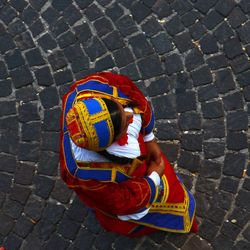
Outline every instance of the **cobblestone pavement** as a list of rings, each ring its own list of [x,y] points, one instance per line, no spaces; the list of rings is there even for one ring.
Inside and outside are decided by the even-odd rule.
[[[41,249],[96,249],[100,250],[111,249],[123,250],[170,249],[194,250],[201,249],[250,249],[250,175],[249,164],[250,72],[250,0],[59,0],[0,0],[0,204],[0,245],[4,245],[7,250],[22,249],[32,250]],[[154,104],[156,119],[156,133],[162,148],[197,198],[197,213],[200,226],[199,234],[179,235],[162,232],[138,239],[129,239],[103,230],[90,212],[60,180],[58,165],[59,133],[59,121],[61,98],[73,81],[93,72],[111,69],[131,77]]]

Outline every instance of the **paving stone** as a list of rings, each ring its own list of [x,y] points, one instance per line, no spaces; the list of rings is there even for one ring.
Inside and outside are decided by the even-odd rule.
[[[243,188],[249,191],[250,191],[250,179],[245,179],[244,183],[243,184]]]
[[[219,228],[212,223],[208,220],[204,220],[202,225],[199,228],[199,230],[201,237],[209,241],[210,241],[214,239],[219,229]]]
[[[4,201],[5,201],[6,193],[2,192],[0,192],[0,207],[2,208]]]
[[[200,130],[201,128],[201,118],[199,114],[195,113],[192,113],[188,112],[186,113],[181,113],[179,118],[178,121],[178,125],[179,125],[181,130]]]
[[[191,72],[191,76],[193,80],[194,86],[198,86],[210,83],[211,81],[212,83],[212,76],[210,70],[207,66],[203,66],[203,67],[197,70]]]
[[[166,57],[165,60],[165,65],[167,74],[170,75],[174,73],[179,72],[183,70],[183,67],[181,59],[179,55],[177,54],[173,54],[171,55]]]
[[[192,81],[189,76],[186,72],[180,72],[173,76],[174,78],[173,78],[170,80],[175,82],[175,93],[178,94],[184,94],[187,90],[192,88]],[[172,83],[171,85],[173,85]],[[175,77],[176,76],[176,79]]]
[[[69,4],[70,6],[70,0],[66,0],[62,2],[63,1],[55,0],[52,2],[52,5],[55,9],[59,11],[63,11],[66,7],[68,7]]]
[[[1,171],[6,172],[13,173],[15,171],[16,165],[16,160],[15,156],[12,155],[0,154],[0,163],[1,161],[0,169]]]
[[[15,200],[13,201],[17,201],[19,202],[23,205],[25,204],[31,192],[31,190],[25,187],[20,186],[16,185],[14,186],[13,186],[11,190],[10,199]]]
[[[211,250],[212,248],[211,246],[206,240],[202,239],[196,235],[192,237],[182,248],[184,250],[198,249]]]
[[[26,32],[19,34],[14,38],[16,44],[19,49],[23,51],[26,50],[30,49],[35,47],[35,45],[30,33],[27,30]],[[9,40],[8,42],[10,42]]]
[[[67,211],[67,216],[71,219],[77,222],[83,222],[87,214],[87,209],[85,205],[84,205],[82,201],[80,201],[78,197],[76,197],[70,207]]]
[[[116,235],[112,233],[102,232],[104,233],[100,233],[96,238],[95,243],[94,243],[96,248],[102,250],[106,250],[110,249],[116,237]]]
[[[215,181],[209,180],[206,178],[202,177],[198,177],[198,179],[196,185],[196,190],[200,192],[205,193],[209,195],[213,195],[213,194],[216,190],[217,189],[216,186],[217,185]]]
[[[0,234],[6,236],[9,234],[14,225],[14,222],[12,218],[6,215],[1,213],[0,216],[1,223],[0,226]]]
[[[94,21],[95,19],[100,18],[103,14],[101,10],[100,9],[97,5],[93,3],[94,4],[89,5],[85,10],[84,13],[90,21]]]
[[[245,55],[241,55],[236,57],[230,61],[230,64],[233,70],[233,72],[237,74],[242,72],[245,71],[250,68],[249,62],[248,61],[248,57]]]
[[[162,0],[157,0],[155,4],[152,7],[153,12],[155,12],[160,19],[161,19],[170,15],[171,15],[172,11],[168,3]]]
[[[154,96],[166,93],[170,90],[170,82],[169,78],[165,77],[162,77],[156,80],[151,82],[149,86],[147,87],[147,91],[149,95],[150,96]]]
[[[236,92],[232,94],[230,94],[228,95],[223,98],[223,102],[225,110],[232,110],[239,109],[243,109],[243,96],[241,92]]]
[[[225,16],[229,16],[228,15],[234,7],[235,6],[235,2],[232,0],[225,0],[223,1],[221,0],[216,4],[215,9],[219,12],[224,16],[227,17]]]
[[[246,241],[242,240],[241,240],[237,242],[233,248],[234,250],[238,250],[245,249],[245,250],[249,249],[250,245],[250,243]]]
[[[11,49],[15,48],[15,45],[11,37],[6,33],[7,34],[1,35],[0,36],[0,50],[3,55],[6,51],[7,51]]]
[[[137,31],[137,28],[132,18],[133,17],[131,17],[127,15],[120,17],[116,22],[116,26],[123,36],[126,36],[131,34]]]
[[[52,53],[54,54],[49,55],[48,59],[50,64],[51,65],[53,70],[55,71],[64,67],[67,65],[67,62],[62,51],[56,51],[54,52]]]
[[[173,18],[166,22],[164,26],[169,34],[172,36],[173,36],[183,31],[184,29],[184,27],[180,20],[181,19],[177,16],[174,16]]]
[[[208,216],[206,217],[217,226],[221,226],[222,222],[223,223],[226,213],[223,209],[213,206],[212,205],[208,211]]]
[[[79,232],[79,233],[74,241],[74,246],[79,249],[88,250],[92,248],[95,238],[95,237],[92,232],[85,228],[81,228]]]
[[[3,61],[0,61],[0,75],[1,79],[7,78],[8,76],[7,70],[5,65]]]
[[[249,226],[244,230],[243,235],[247,240],[250,240],[250,232],[249,234],[250,230],[249,231],[250,227]]]
[[[191,40],[192,39],[189,33],[187,32],[179,34],[177,34],[174,38],[174,42],[177,47],[178,48],[180,52],[184,52],[193,48],[194,46]]]
[[[66,185],[61,181],[63,180],[58,180],[60,181],[56,181],[52,194],[52,197],[59,201],[59,202],[63,203],[67,203],[69,200],[71,196],[72,192],[72,191],[68,189]]]
[[[30,102],[26,103],[25,103],[18,107],[19,119],[19,121],[24,122],[26,122],[38,120],[40,119],[40,117],[38,113],[37,107],[37,103],[33,103]]]
[[[147,6],[151,8],[156,2],[158,0],[142,0],[143,3]]]
[[[121,7],[117,2],[115,2],[113,3],[105,9],[105,12],[107,15],[108,16],[114,21],[115,21],[121,17],[122,16],[123,16],[124,11]]]
[[[18,155],[18,160],[22,161],[26,161],[37,162],[39,158],[39,144],[31,143],[21,143],[19,149]]]
[[[180,16],[186,13],[187,12],[188,12],[192,9],[192,5],[189,2],[181,0],[176,0],[178,1],[174,1],[171,5],[171,6]]]
[[[203,145],[204,154],[206,159],[214,158],[225,155],[224,154],[225,148],[225,143],[223,142],[204,142]]]
[[[234,7],[230,14],[229,13],[228,20],[230,24],[233,28],[237,28],[238,27],[245,22],[246,22],[247,19],[245,15],[242,11],[240,7],[236,6],[237,7]]]
[[[41,218],[42,212],[44,208],[45,203],[43,201],[39,200],[36,198],[32,196],[30,196],[29,199],[26,204],[24,209],[24,213],[27,215],[36,222]]]
[[[55,132],[42,132],[42,143],[41,148],[42,150],[46,150],[55,152],[59,152],[59,133]]]
[[[3,130],[3,131],[0,135],[0,151],[9,154],[17,154],[19,146],[19,138],[18,131],[16,130],[6,129],[8,130]]]
[[[223,173],[224,174],[228,176],[234,176],[239,178],[243,177],[242,176],[246,161],[246,157],[244,154],[240,153],[226,153],[225,158],[224,164]],[[237,167],[237,168],[235,167],[236,165]]]
[[[203,64],[204,62],[203,57],[200,51],[196,48],[195,48],[191,50],[187,55],[185,59],[185,65],[188,71],[190,71],[197,68],[199,66]]]
[[[221,138],[225,137],[225,129],[224,120],[222,119],[205,119],[203,123],[204,135],[204,139],[215,138]]]
[[[183,235],[181,236],[183,237],[179,237],[182,235],[177,234],[169,234],[167,238],[168,240],[169,241],[175,245],[176,247],[180,248],[184,245],[188,238],[187,235]]]
[[[192,172],[197,172],[200,168],[201,164],[200,160],[200,156],[192,153],[181,150],[179,159],[178,160],[178,164],[179,166]]]
[[[221,101],[213,101],[211,102],[201,103],[201,108],[203,113],[203,117],[209,119],[218,118],[223,116],[223,109]]]
[[[240,42],[237,38],[233,38],[225,42],[224,46],[224,50],[228,58],[231,59],[237,56],[238,56],[243,53],[242,47]]]
[[[224,222],[222,228],[221,227],[221,232],[228,237],[230,237],[230,239],[235,240],[237,236],[240,232],[240,228],[235,225],[232,223],[228,222]]]
[[[40,240],[39,237],[34,235],[34,233],[33,235],[32,233],[28,235],[23,244],[23,249],[26,250],[33,249],[37,249],[41,248],[42,242],[41,238]]]
[[[157,21],[155,17],[151,16],[147,21],[146,19],[146,22],[141,25],[143,31],[144,31],[146,36],[151,37],[157,34],[158,32],[163,31],[163,29],[159,22]]]
[[[222,43],[226,42],[227,40],[233,36],[234,36],[234,32],[233,31],[228,24],[225,21],[217,27],[214,33],[214,34],[219,42]]]
[[[249,94],[250,90],[250,86],[246,87],[245,87],[243,91],[244,97],[246,101],[250,101],[250,92]]]
[[[198,100],[201,101],[206,101],[210,99],[218,97],[218,92],[216,86],[213,84],[209,84],[209,85],[202,87],[198,89]]]
[[[250,42],[249,29],[250,31],[250,21],[248,21],[242,25],[239,30],[239,35],[240,39],[244,45],[245,44],[246,44]]]
[[[33,101],[38,99],[37,96],[37,94],[33,86],[27,86],[16,90],[15,92],[16,96],[16,100],[19,102],[23,103],[24,101],[25,103],[28,102]]]
[[[249,79],[250,75],[250,70],[243,72],[238,75],[237,76],[237,82],[241,85],[239,86],[244,87],[250,85],[250,77]]]
[[[216,55],[209,57],[206,61],[211,70],[217,70],[215,69],[225,68],[228,64],[225,56],[221,54],[222,55]]]
[[[87,53],[91,60],[92,61],[104,54],[106,51],[105,47],[103,45],[100,40],[96,37],[94,37],[88,47],[85,48],[86,53]]]
[[[173,49],[173,45],[165,33],[159,33],[159,34],[151,38],[152,43],[157,53],[158,52],[159,54],[163,54],[168,52],[172,50]]]
[[[65,210],[65,208],[61,205],[50,203],[48,203],[43,212],[42,217],[43,219],[48,221],[54,224],[57,224],[61,219]]]
[[[23,210],[23,206],[20,203],[13,200],[11,200],[7,199],[4,204],[3,208],[3,212],[7,215],[14,219],[15,219],[19,218]]]
[[[37,18],[38,20],[38,13],[30,6],[29,6],[23,10],[22,15],[21,15],[24,22],[28,25],[29,25],[35,21]]]
[[[229,236],[229,238],[223,235],[224,234],[219,234],[212,243],[213,248],[216,250],[225,250],[232,249],[234,243],[231,239]]]
[[[181,93],[176,94],[177,112],[184,112],[192,110],[196,110],[195,96],[195,92],[189,91],[191,92]]]
[[[26,31],[26,28],[24,24],[21,20],[17,19],[16,21],[12,22],[7,26],[9,26],[8,29],[10,34],[14,36],[20,34],[25,31]]]
[[[15,183],[25,185],[31,185],[32,183],[34,172],[36,167],[28,165],[23,163],[24,164],[21,164],[17,165],[15,172],[14,181]]]
[[[154,109],[158,111],[155,115],[155,118],[158,119],[171,118],[175,118],[176,116],[176,98],[174,95],[170,94],[171,95],[167,95],[159,97],[152,99],[152,102]]]
[[[40,47],[46,52],[49,50],[50,50],[54,49],[57,45],[55,41],[51,36],[51,35],[47,33],[45,34],[38,39],[37,41]]]
[[[30,0],[30,3],[34,9],[39,10],[37,11],[41,10],[41,9],[44,5],[46,2],[46,0]]]
[[[54,186],[54,180],[48,178],[43,176],[36,175],[34,178],[35,190],[34,194],[35,193],[38,196],[44,199],[47,199],[49,196]]]
[[[11,101],[7,102],[8,101],[2,101],[1,103],[0,101],[1,108],[0,112],[0,116],[2,116],[14,114],[16,113],[16,105],[15,101]]]
[[[53,84],[53,79],[51,74],[50,71],[49,67],[45,66],[45,67],[35,69],[35,71],[34,71],[38,84],[38,85],[43,86],[49,86]]]
[[[167,140],[172,140],[179,139],[180,137],[177,125],[176,123],[156,122],[155,126],[157,127],[157,131],[156,135],[158,139]]]
[[[25,7],[27,6],[27,2],[24,1],[26,0],[11,0],[10,2],[11,6],[13,6],[17,11],[22,12]]]
[[[239,181],[228,177],[223,177],[220,183],[220,187],[219,185],[220,190],[221,190],[235,194],[237,193],[238,185],[239,185]]]
[[[235,89],[235,84],[232,73],[231,72],[229,68],[228,68],[215,72],[215,83],[217,87],[219,93],[223,94],[231,90]]]
[[[98,72],[104,71],[111,68],[115,67],[114,60],[113,62],[112,56],[108,55],[103,58],[96,61],[96,65],[95,67]]]
[[[206,178],[219,179],[221,175],[222,164],[219,163],[215,161],[209,160],[203,160],[201,164],[200,175]]]
[[[7,249],[14,249],[12,250],[21,249],[19,248],[22,242],[22,241],[19,237],[12,233],[7,237],[7,238],[4,245]]]
[[[61,250],[68,249],[68,247],[69,243],[61,236],[55,233],[53,233],[49,240],[48,240],[44,246],[44,249],[51,250],[57,249],[56,248]]]
[[[103,38],[103,42],[104,42],[106,47],[110,50],[113,51],[120,48],[125,46],[125,44],[122,37],[119,32],[115,30],[115,31],[112,32]]]
[[[115,241],[114,244],[115,248],[120,250],[133,249],[136,245],[137,244],[135,239],[132,239],[128,241],[126,237],[124,236],[118,236]]]
[[[25,54],[26,57],[29,64],[29,66],[37,66],[44,65],[45,63],[45,62],[41,54],[39,49],[35,48],[35,49],[30,50],[26,53]]]
[[[19,49],[15,49],[15,50],[7,52],[5,56],[5,60],[7,64],[9,70],[11,70],[20,66],[24,65],[25,63],[24,58],[23,58],[21,53]]]
[[[132,46],[133,50],[134,53],[137,58],[141,58],[151,54],[153,53],[153,49],[149,42],[147,41],[145,36],[142,34],[140,34],[130,38],[129,41],[130,45]]]
[[[177,157],[179,150],[179,145],[178,145],[171,143],[158,143],[163,153],[167,156],[168,160],[172,163],[177,159]]]
[[[244,12],[247,13],[250,11],[250,5],[248,1],[246,0],[242,0],[239,4],[239,5]]]
[[[120,69],[120,73],[127,76],[132,80],[135,81],[140,79],[140,78],[137,67],[136,66],[134,63],[132,63]]]
[[[228,132],[227,137],[227,148],[231,150],[235,150],[237,151],[248,147],[247,140],[247,134],[246,134],[242,132]]]
[[[72,82],[73,78],[71,70],[67,69],[62,69],[64,70],[60,70],[54,74],[54,76],[55,82],[57,86],[60,85],[64,84],[68,82]],[[80,58],[79,63],[82,63],[76,67],[79,67],[73,69],[77,71],[80,70],[82,68],[86,68],[88,62],[86,62],[85,58]],[[51,93],[54,92],[53,88],[51,88],[50,91]],[[55,98],[54,103],[54,104],[57,103],[57,98]],[[73,63],[77,63],[78,61],[78,59],[75,59],[77,60]],[[49,105],[52,105],[52,101],[51,103]],[[73,66],[74,64],[71,66]],[[84,63],[84,67],[83,65]],[[53,106],[49,106],[51,107]]]
[[[63,49],[64,48],[70,45],[75,43],[77,40],[77,39],[76,35],[71,32],[72,31],[67,31],[67,32],[59,36],[57,40],[60,47],[61,48]]]
[[[208,202],[209,202],[209,198],[208,198],[207,194],[202,193],[198,192],[196,192],[194,196],[195,196],[196,204],[196,214],[201,217],[204,218],[204,217],[207,218],[207,212],[210,206]]]
[[[84,2],[81,0],[76,0],[76,2],[81,9],[84,9],[90,5],[90,3],[94,2],[91,0],[85,0]]]
[[[40,92],[39,95],[41,102],[44,108],[51,108],[57,105],[58,105],[59,99],[58,100],[58,95],[57,91],[55,87],[48,87]]]
[[[55,36],[58,36],[63,33],[67,31],[69,28],[68,24],[67,24],[65,19],[63,18],[65,17],[62,17],[60,18],[54,22],[50,24],[49,28]]]
[[[0,80],[0,88],[1,90],[0,97],[4,97],[9,96],[12,92],[12,82],[9,80]]]
[[[80,9],[78,9],[73,5],[69,5],[63,12],[63,16],[67,21],[70,25],[72,25],[80,19],[82,18],[82,16],[79,10]]]
[[[154,55],[152,55],[144,58],[138,61],[138,66],[143,79],[146,79],[155,76],[161,75],[163,72],[160,61],[158,57]]]
[[[12,182],[12,176],[10,175],[5,174],[1,173],[0,176],[0,191],[8,193],[9,191],[10,193],[10,190]]]
[[[250,198],[250,192],[249,192],[245,190],[240,190],[238,193],[237,197],[236,198],[236,205],[237,205],[242,208],[247,209],[245,210],[250,211],[249,202],[248,202]]]
[[[202,21],[205,26],[210,30],[211,30],[217,26],[217,25],[223,21],[223,16],[218,13],[217,11],[213,10],[209,11],[209,12],[206,16],[205,15]]]
[[[77,233],[80,227],[80,224],[73,221],[66,217],[64,217],[60,223],[58,227],[58,232],[64,237],[71,240],[75,239]]]
[[[147,6],[140,2],[136,2],[132,4],[131,8],[131,12],[133,16],[133,17],[137,23],[139,23],[145,19],[151,12],[150,8],[147,7]]]
[[[204,26],[199,22],[198,22],[194,24],[189,28],[189,30],[191,35],[193,39],[198,40],[206,33],[206,30]]]
[[[12,78],[13,83],[16,89],[17,88],[18,88],[29,85],[33,82],[33,78],[29,69],[26,65],[23,65],[11,71],[10,74]]]
[[[208,10],[210,10],[212,6],[214,6],[215,5],[217,1],[215,0],[209,0],[204,3],[204,1],[200,0],[196,1],[195,2],[194,7],[204,14],[206,14]]]
[[[203,53],[208,54],[212,54],[218,52],[218,49],[217,42],[213,35],[209,34],[205,35],[200,41],[201,51],[202,49]]]
[[[61,110],[60,108],[57,108],[53,109],[49,109],[45,110],[44,115],[43,125],[43,129],[46,131],[59,131],[60,125],[59,123]]]
[[[56,228],[57,227],[50,222],[46,220],[40,220],[35,226],[33,232],[33,234],[43,241],[47,241],[48,239],[55,230]]]
[[[188,27],[193,24],[198,20],[200,19],[200,15],[198,11],[194,10],[190,10],[181,17],[181,20],[185,27]]]

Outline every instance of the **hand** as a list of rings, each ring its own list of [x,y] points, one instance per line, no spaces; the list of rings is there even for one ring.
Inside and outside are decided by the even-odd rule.
[[[164,175],[165,168],[165,164],[163,159],[161,156],[160,163],[161,164],[156,164],[156,162],[152,161],[150,163],[148,167],[147,174],[150,175],[153,171],[157,172],[160,177],[162,177],[163,173]]]
[[[145,143],[147,151],[147,155],[149,156],[148,162],[154,161],[157,165],[160,164],[161,160],[161,150],[159,146],[155,140],[150,141]]]

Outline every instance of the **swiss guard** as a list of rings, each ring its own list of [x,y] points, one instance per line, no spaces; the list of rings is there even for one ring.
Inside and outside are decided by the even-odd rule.
[[[74,83],[71,87],[69,92],[63,96],[62,103],[60,146],[60,162],[62,178],[70,189],[74,190],[84,204],[92,209],[101,225],[106,229],[130,237],[139,237],[160,230],[169,232],[182,233],[197,232],[198,228],[195,216],[195,201],[193,196],[185,187],[174,171],[166,157],[160,150],[152,132],[154,125],[154,115],[150,104],[137,87],[128,77],[108,72],[104,72],[91,75]]]

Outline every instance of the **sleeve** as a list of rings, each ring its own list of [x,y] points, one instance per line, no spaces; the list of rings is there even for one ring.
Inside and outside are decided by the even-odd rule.
[[[64,180],[67,184],[69,188],[73,189],[78,195],[81,200],[88,206],[94,209],[97,209],[113,215],[121,215],[132,214],[138,212],[146,207],[150,207],[150,206],[154,201],[156,197],[157,193],[157,187],[153,180],[149,177],[141,178],[133,178],[119,183],[109,182],[105,182],[93,180],[80,180],[72,176],[68,177],[62,176]]]

